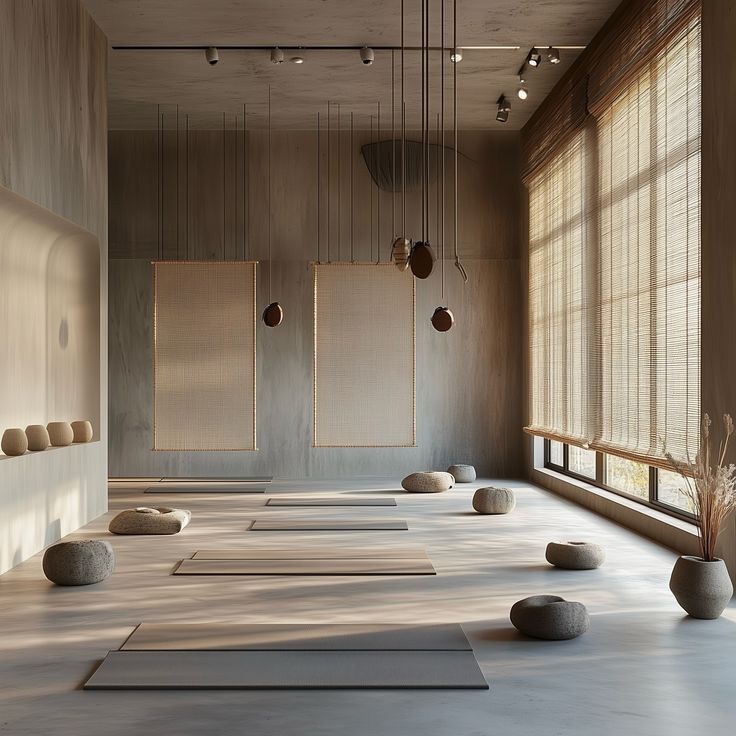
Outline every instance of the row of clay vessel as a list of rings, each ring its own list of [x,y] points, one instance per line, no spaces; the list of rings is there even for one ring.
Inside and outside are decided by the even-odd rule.
[[[86,443],[91,441],[93,437],[93,430],[91,422],[84,420],[70,422],[51,422],[46,425],[29,425],[24,431],[19,428],[12,428],[5,430],[0,444],[3,454],[11,456],[21,456],[28,450],[33,451],[43,451],[50,446],[59,447],[67,446],[73,443]]]

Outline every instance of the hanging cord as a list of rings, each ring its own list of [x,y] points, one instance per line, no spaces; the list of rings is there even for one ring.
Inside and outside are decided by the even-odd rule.
[[[222,118],[222,159],[223,175],[222,179],[223,187],[223,201],[222,224],[223,228],[222,251],[222,261],[226,260],[226,178],[226,148],[225,137],[226,115],[223,111]]]
[[[350,236],[351,262],[354,262],[354,187],[354,128],[354,118],[353,111],[351,111],[350,118]]]
[[[406,110],[404,85],[405,69],[404,48],[405,44],[404,35],[404,0],[401,0],[401,109],[401,125],[402,145],[401,144],[402,166],[402,236],[406,239],[406,188],[405,184],[406,178],[405,154],[406,132]]]
[[[327,263],[331,262],[330,248],[331,202],[331,159],[330,155],[331,145],[331,101],[328,100],[327,105]]]
[[[342,201],[341,192],[341,105],[338,101],[337,106],[337,245],[338,251],[337,258],[338,262],[341,261],[341,199]]]
[[[373,262],[374,230],[374,182],[371,182],[370,187],[370,261]],[[373,169],[375,172],[376,160],[374,130],[374,118],[371,114],[370,119],[370,136],[373,165]]]
[[[396,235],[396,200],[395,191],[396,169],[396,151],[395,128],[395,52],[392,48],[391,55],[391,92],[392,96],[391,107],[391,130],[392,152],[392,184],[391,195],[392,217],[392,242]]]
[[[157,186],[157,258],[162,261],[162,240],[161,235],[162,229],[161,225],[162,179],[162,155],[161,132],[162,122],[160,110],[160,104],[157,104],[157,179],[158,177]]]
[[[441,299],[444,303],[445,285],[445,157],[445,99],[444,95],[445,87],[445,0],[441,0],[441,53],[440,74],[441,78],[440,95],[441,137],[440,141],[441,167],[439,172],[441,192],[439,211],[441,222],[439,239],[441,266]]]
[[[177,254],[179,251],[179,244],[180,240],[179,229],[179,201],[180,197],[179,192],[180,187],[179,180],[179,161],[180,157],[179,152],[179,105],[177,102],[176,109],[176,136],[175,141],[176,163],[175,169],[176,177],[176,184],[175,188],[176,200],[176,206],[175,210],[176,214],[176,226],[175,230],[176,234],[176,244]]]
[[[425,221],[425,210],[426,202],[425,198],[426,180],[426,139],[425,116],[425,101],[426,85],[425,81],[426,31],[426,1],[422,0],[421,19],[421,125],[422,129],[421,133],[422,151],[422,172],[421,179],[422,183],[421,192],[421,224],[422,242],[426,242]]]
[[[377,251],[377,263],[380,263],[381,233],[381,191],[377,180],[376,185],[377,211],[377,226],[376,233],[377,239],[376,243]],[[381,144],[381,104],[379,100],[377,103],[377,132],[376,155],[378,158],[378,148]]]
[[[459,258],[458,245],[458,129],[457,106],[457,61],[453,69],[453,108],[454,162],[454,249],[455,265],[466,284],[468,280],[468,276]],[[457,0],[453,0],[453,49],[457,48]]]
[[[246,158],[246,151],[248,142],[247,131],[247,108],[246,103],[243,103],[243,164],[243,204],[242,208],[243,218],[243,232],[242,257],[244,262],[246,259],[246,250],[248,242],[249,218],[248,206],[249,198],[249,178],[248,174],[249,162],[249,154]]]
[[[317,222],[317,236],[316,240],[317,252],[317,263],[320,263],[321,222],[320,192],[321,186],[321,146],[320,123],[320,113],[318,110],[317,115],[317,183],[316,192]]]
[[[189,217],[190,209],[189,165],[189,114],[186,114],[185,121],[186,128],[185,131],[185,154],[186,158],[185,203],[185,240],[186,258],[189,259],[189,240],[190,221]],[[177,253],[177,261],[178,259],[178,251]]]
[[[270,305],[272,302],[272,226],[271,221],[272,217],[271,168],[272,163],[271,159],[272,137],[271,97],[271,84],[268,87],[268,180],[268,249],[269,269],[268,278],[269,276],[268,290],[269,297],[268,299]]]

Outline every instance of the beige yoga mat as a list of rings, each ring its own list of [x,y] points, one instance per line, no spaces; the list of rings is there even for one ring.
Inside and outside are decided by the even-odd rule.
[[[342,559],[233,560],[184,559],[174,571],[175,575],[347,575],[432,575],[436,574],[431,562],[427,559],[381,559],[358,558],[354,559]]]
[[[336,520],[332,519],[310,520],[306,519],[284,520],[258,519],[252,523],[250,530],[255,531],[358,531],[381,530],[408,530],[407,522],[403,520]]]
[[[290,507],[347,507],[374,506],[397,507],[395,498],[378,498],[374,497],[354,498],[339,497],[309,498],[287,498],[278,496],[269,498],[265,505],[271,506]]]
[[[191,559],[227,559],[252,560],[271,559],[275,560],[294,559],[340,559],[365,557],[374,559],[391,558],[427,558],[426,550],[422,547],[387,547],[381,546],[363,548],[334,546],[326,547],[262,548],[240,548],[197,550]]]

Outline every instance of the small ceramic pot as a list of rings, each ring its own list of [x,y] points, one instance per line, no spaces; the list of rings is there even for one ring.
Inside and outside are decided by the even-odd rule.
[[[74,433],[70,423],[66,422],[49,422],[47,425],[51,445],[55,447],[59,447],[71,445],[74,440]]]
[[[78,420],[71,423],[73,434],[73,443],[86,443],[91,441],[93,437],[93,430],[91,422],[86,420]]]
[[[28,425],[25,431],[28,443],[28,449],[35,452],[44,450],[48,448],[50,444],[50,440],[48,432],[44,425]]]
[[[0,443],[0,447],[5,455],[12,456],[19,456],[24,454],[28,448],[28,443],[25,432],[19,428],[10,428],[5,430]]]
[[[681,556],[674,565],[670,581],[670,588],[680,606],[692,617],[702,619],[715,619],[720,616],[733,595],[733,586],[723,559],[707,561],[695,556]]]

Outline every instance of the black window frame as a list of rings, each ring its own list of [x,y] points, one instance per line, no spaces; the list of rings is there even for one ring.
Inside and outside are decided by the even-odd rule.
[[[645,506],[655,509],[673,517],[690,522],[696,521],[697,516],[658,499],[659,485],[658,471],[656,467],[648,466],[649,470],[648,495],[646,499],[625,492],[606,483],[607,475],[606,461],[608,456],[604,453],[596,451],[596,477],[594,478],[576,473],[569,469],[569,444],[561,442],[563,449],[563,466],[551,462],[551,439],[544,438],[544,467],[564,475],[610,492]]]

